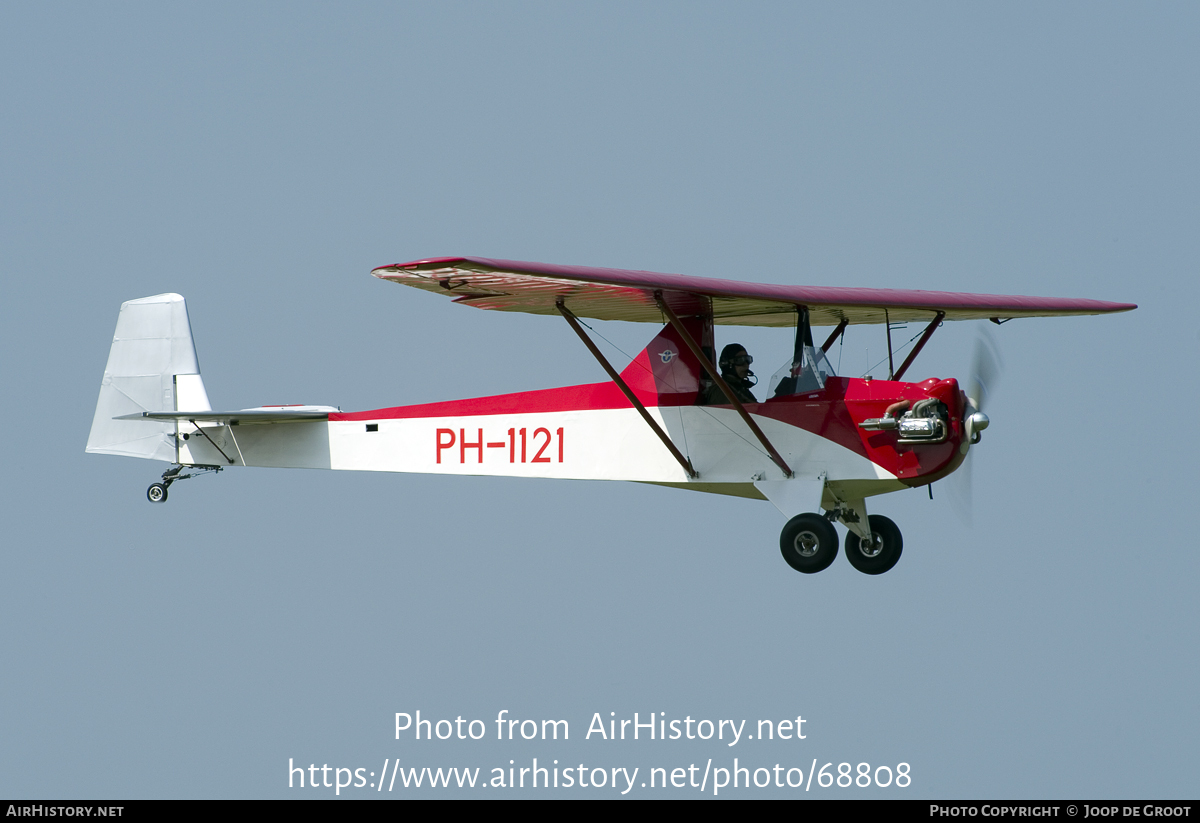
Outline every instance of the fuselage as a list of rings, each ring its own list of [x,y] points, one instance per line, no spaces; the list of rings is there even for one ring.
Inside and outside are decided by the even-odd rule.
[[[647,482],[757,498],[753,483],[786,477],[732,405],[697,405],[704,374],[668,325],[620,375],[677,448],[687,457],[698,476],[690,477],[613,381],[453,401],[330,414],[328,421],[205,426],[210,439],[193,436],[180,442],[179,463],[216,464],[218,446],[241,465]],[[858,498],[928,483],[953,471],[962,460],[964,399],[956,381],[931,379],[916,383],[828,376],[813,390],[744,405],[746,409],[796,476],[823,476],[833,489]],[[900,400],[912,405],[931,397],[943,406],[947,425],[940,442],[903,444],[897,431],[864,429],[859,424],[881,416]]]

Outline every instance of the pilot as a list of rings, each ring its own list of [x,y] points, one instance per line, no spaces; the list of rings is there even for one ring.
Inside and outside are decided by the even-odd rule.
[[[723,379],[728,385],[740,403],[757,403],[757,400],[750,390],[758,381],[749,367],[753,360],[742,345],[733,343],[723,347],[718,364]],[[711,405],[728,404],[729,401],[716,383],[709,381],[698,399],[698,405]]]

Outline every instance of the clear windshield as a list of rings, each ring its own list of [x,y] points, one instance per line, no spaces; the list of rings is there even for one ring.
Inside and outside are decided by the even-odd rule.
[[[802,393],[823,390],[827,378],[836,373],[822,350],[814,346],[804,346],[802,352],[801,362],[787,361],[773,374],[768,385],[768,396],[779,397]]]

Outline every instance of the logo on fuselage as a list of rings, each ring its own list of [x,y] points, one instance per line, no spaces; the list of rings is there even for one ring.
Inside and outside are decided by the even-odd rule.
[[[669,364],[677,355],[677,353],[669,349],[667,349],[660,353],[660,358],[664,364]]]

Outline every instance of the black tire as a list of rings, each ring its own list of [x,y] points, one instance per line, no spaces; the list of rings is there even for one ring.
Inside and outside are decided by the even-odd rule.
[[[161,503],[166,502],[168,495],[167,488],[164,484],[158,483],[153,483],[147,490],[147,499],[153,503]]]
[[[846,557],[854,568],[863,573],[873,575],[882,574],[893,568],[901,557],[903,545],[901,533],[893,521],[883,515],[869,515],[870,527],[875,537],[882,544],[876,547],[863,547],[860,538],[852,531],[848,533],[845,542]]]
[[[814,513],[804,513],[790,519],[782,531],[780,539],[781,551],[786,562],[795,570],[806,574],[810,574],[822,571],[832,564],[838,552],[838,538],[835,528],[826,518]]]

